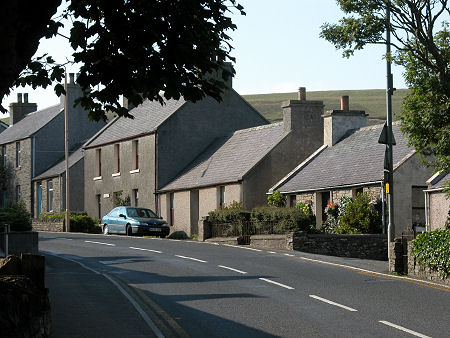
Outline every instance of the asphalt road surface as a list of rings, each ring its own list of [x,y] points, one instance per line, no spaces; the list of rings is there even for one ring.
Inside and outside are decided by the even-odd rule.
[[[215,337],[450,337],[450,288],[320,262],[309,259],[300,252],[274,251],[197,242],[135,237],[54,233],[40,233],[39,249],[47,258],[47,285],[50,289],[55,337],[62,336],[98,337],[102,336]]]

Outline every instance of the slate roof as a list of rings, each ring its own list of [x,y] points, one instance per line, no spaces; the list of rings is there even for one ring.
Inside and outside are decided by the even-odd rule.
[[[57,176],[64,173],[65,171],[65,160],[63,160],[58,163],[43,173],[33,179],[34,181],[48,178]],[[83,152],[81,147],[80,147],[71,154],[69,156],[69,169],[84,157],[84,152]]]
[[[283,123],[276,123],[267,125],[250,128],[237,131],[230,135],[224,137],[218,138],[188,166],[181,173],[181,174],[170,183],[161,189],[160,191],[178,190],[197,187],[214,185],[226,183],[237,182],[277,144],[283,137]]]
[[[432,183],[427,190],[443,189],[446,182],[450,181],[450,172],[446,173],[448,174],[442,174],[437,176],[436,179],[434,179]]]
[[[182,98],[178,100],[167,100],[163,106],[159,102],[146,100],[140,105],[130,111],[130,114],[134,116],[134,119],[122,117],[115,118],[103,128],[86,143],[83,147],[92,147],[117,140],[135,136],[156,130],[158,126],[183,105],[187,102]]]
[[[7,129],[0,134],[0,144],[8,143],[23,139],[31,136],[38,131],[52,120],[63,110],[63,106],[59,104],[34,112],[30,113],[17,123],[12,125]]]
[[[377,143],[380,135],[383,125],[376,125],[358,129],[348,136],[333,146],[324,148],[319,154],[304,165],[300,170],[294,171],[271,189],[286,193],[291,192],[311,191],[350,185],[354,185],[380,181],[383,179],[384,160],[385,152],[385,145]],[[414,149],[407,147],[407,138],[401,134],[399,123],[393,123],[393,132],[397,144],[394,146],[393,155],[394,169],[410,156],[414,155]]]

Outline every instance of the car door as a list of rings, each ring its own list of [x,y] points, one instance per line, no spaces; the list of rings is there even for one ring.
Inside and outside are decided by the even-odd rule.
[[[126,233],[126,226],[128,222],[127,218],[126,209],[127,208],[121,207],[119,209],[118,207],[117,224],[117,229],[119,233]],[[124,217],[120,217],[120,215],[126,216]]]
[[[108,227],[110,232],[115,233],[119,232],[118,231],[118,216],[119,214],[118,209],[120,208],[115,208],[109,213],[107,223],[108,221]]]

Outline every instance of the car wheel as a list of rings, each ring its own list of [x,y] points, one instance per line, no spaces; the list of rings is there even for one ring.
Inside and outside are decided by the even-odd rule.
[[[104,235],[108,235],[109,233],[109,229],[107,224],[105,224],[103,228],[103,233]]]
[[[127,237],[128,236],[132,236],[132,229],[130,225],[127,225],[126,230]]]
[[[167,235],[161,235],[158,237],[163,238],[167,237],[165,236]]]

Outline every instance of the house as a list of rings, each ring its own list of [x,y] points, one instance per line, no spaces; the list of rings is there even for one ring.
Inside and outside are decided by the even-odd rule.
[[[312,151],[322,144],[322,124],[323,102],[306,100],[306,88],[300,88],[298,100],[290,100],[283,103],[283,122],[239,130],[214,140],[199,156],[180,172],[177,177],[157,191],[160,202],[160,211],[162,216],[169,219],[175,230],[184,231],[189,235],[198,233],[198,220],[213,210],[235,202],[242,202],[247,209],[266,204],[267,200],[266,193],[269,188],[291,170],[292,167],[310,155]]]
[[[66,164],[64,159],[58,163],[33,179],[34,202],[34,214],[38,215],[51,212],[58,213],[64,212],[66,208],[66,197],[65,193],[66,189]],[[69,155],[68,163],[69,165],[69,207],[72,212],[80,212],[84,211],[84,152],[80,146]]]
[[[37,110],[37,104],[28,102],[28,94],[18,94],[18,102],[10,104],[10,127],[0,134],[0,144],[2,160],[8,176],[6,184],[2,192],[1,201],[3,205],[8,200],[16,203],[19,199],[23,200],[28,210],[35,216],[34,209],[35,197],[32,180],[47,170],[61,160],[65,155],[64,128],[64,95],[60,99],[60,103],[42,110]],[[83,143],[104,126],[104,122],[93,122],[88,119],[88,114],[80,106],[74,107],[74,100],[82,94],[81,89],[74,81],[74,74],[70,74],[68,84],[66,89],[68,105],[68,122],[69,126],[68,139],[69,149],[73,149]]]
[[[0,133],[7,129],[7,128],[10,126],[2,121],[0,121]]]
[[[326,219],[325,210],[326,205],[331,202],[337,202],[341,196],[348,196],[352,197],[361,192],[367,192],[375,198],[385,199],[383,178],[385,151],[385,145],[377,143],[384,125],[366,126],[367,116],[363,111],[349,110],[348,97],[341,97],[341,109],[328,111],[323,115],[324,123],[324,144],[313,153],[309,158],[302,162],[270,189],[269,194],[277,190],[287,197],[290,207],[301,201],[311,205],[316,216],[316,225],[318,229]],[[394,222],[397,236],[401,235],[403,228],[425,223],[425,214],[423,190],[425,181],[431,174],[430,170],[423,167],[413,149],[407,146],[407,138],[401,134],[400,124],[396,122],[393,126],[393,132],[396,142],[393,153],[394,179],[394,203],[395,207]]]
[[[426,225],[427,231],[432,231],[438,229],[443,229],[450,215],[450,200],[446,197],[446,193],[444,192],[445,186],[450,180],[450,172],[445,173],[437,173],[427,180],[428,188],[424,190],[425,196]]]
[[[222,103],[208,97],[195,103],[186,101],[182,97],[178,100],[166,100],[162,106],[159,102],[147,101],[130,111],[134,118],[115,118],[84,145],[85,155],[85,209],[88,214],[100,218],[113,208],[115,198],[119,196],[123,198],[129,197],[133,206],[142,206],[158,211],[161,207],[155,192],[168,184],[218,137],[226,135],[236,130],[268,124],[268,121],[231,88],[231,80],[228,90],[224,91]]]

